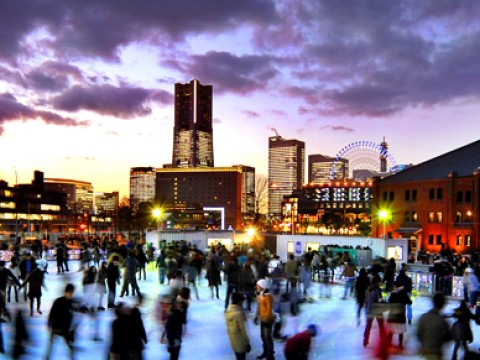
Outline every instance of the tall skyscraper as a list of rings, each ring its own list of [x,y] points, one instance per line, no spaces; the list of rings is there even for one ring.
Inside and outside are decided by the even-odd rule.
[[[309,184],[313,184],[328,183],[332,179],[342,179],[348,178],[349,172],[349,163],[348,159],[341,158],[337,161],[332,157],[320,154],[313,154],[308,156],[308,180]]]
[[[287,140],[278,135],[269,138],[268,172],[269,188],[269,213],[277,216],[281,214],[281,207],[283,196],[292,195],[292,190],[299,189],[304,184],[305,174],[305,143],[298,140]]]
[[[196,167],[214,167],[213,139],[212,118],[212,95],[213,89],[211,85],[201,85],[198,80],[194,79],[189,83],[185,84],[175,83],[175,105],[174,134],[172,166],[177,168]]]
[[[155,197],[156,169],[153,167],[134,167],[130,169],[130,206],[135,213],[138,209],[141,202],[148,202],[152,203],[154,201]]]

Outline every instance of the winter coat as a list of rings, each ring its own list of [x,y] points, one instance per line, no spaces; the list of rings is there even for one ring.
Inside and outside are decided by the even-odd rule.
[[[257,315],[263,323],[273,323],[275,319],[274,317],[273,310],[273,296],[267,292],[263,292],[257,296]]]
[[[406,312],[405,312],[407,304],[412,304],[411,300],[403,289],[399,289],[401,290],[394,291],[390,294],[389,301],[390,306],[389,308],[388,323],[401,323],[406,324]]]
[[[250,346],[250,342],[249,337],[246,330],[246,318],[242,308],[240,305],[230,304],[225,313],[225,317],[228,335],[230,340],[231,347],[235,353],[245,353]]]

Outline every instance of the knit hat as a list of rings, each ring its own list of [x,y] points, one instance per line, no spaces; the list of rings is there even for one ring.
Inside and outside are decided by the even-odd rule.
[[[261,279],[257,281],[256,285],[257,285],[263,289],[264,289],[264,290],[268,288],[268,284],[266,280],[265,279]]]
[[[311,333],[314,338],[316,336],[318,332],[317,327],[315,324],[309,324],[307,328]]]

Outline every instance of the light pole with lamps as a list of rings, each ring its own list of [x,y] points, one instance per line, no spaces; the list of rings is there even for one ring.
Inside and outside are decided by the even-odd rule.
[[[388,211],[386,210],[380,210],[378,213],[378,217],[383,223],[383,239],[386,239],[386,224],[390,215]]]
[[[160,248],[161,240],[161,225],[159,225],[160,222],[162,218],[163,214],[162,210],[159,208],[154,208],[152,212],[153,217],[155,218],[156,224],[156,229],[159,233],[159,237],[158,248]]]

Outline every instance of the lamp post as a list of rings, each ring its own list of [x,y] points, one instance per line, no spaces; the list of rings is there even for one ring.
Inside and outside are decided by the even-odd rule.
[[[390,214],[389,213],[387,210],[380,210],[378,214],[379,219],[383,222],[383,239],[386,239],[386,224]]]
[[[158,248],[160,248],[161,238],[161,225],[160,227],[159,222],[161,219],[163,214],[161,209],[159,208],[154,208],[152,212],[153,217],[155,218],[156,224],[156,228],[159,233],[159,241]]]

